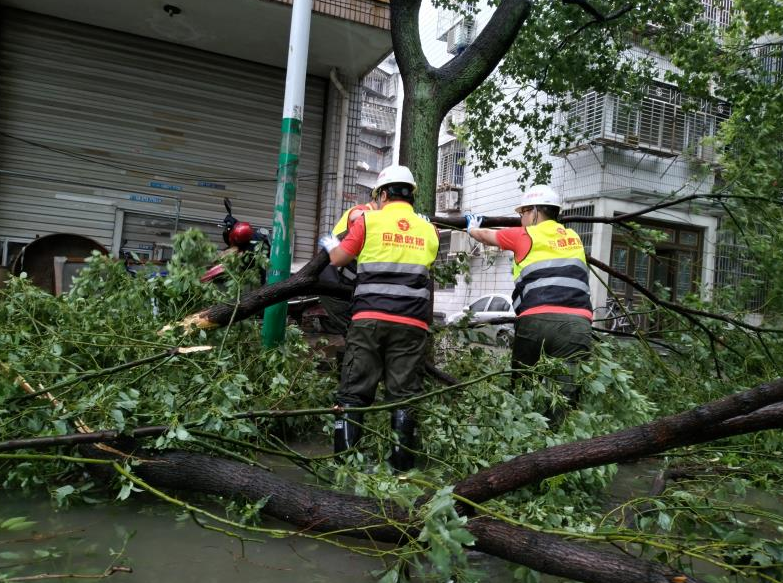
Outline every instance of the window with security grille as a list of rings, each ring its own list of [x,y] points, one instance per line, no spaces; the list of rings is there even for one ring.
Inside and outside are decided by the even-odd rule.
[[[360,139],[358,146],[358,160],[365,162],[369,166],[368,170],[374,172],[379,172],[391,163],[391,152],[390,148],[385,146],[377,147]]]
[[[453,187],[462,187],[464,179],[465,161],[465,146],[457,140],[453,140],[440,146],[438,153],[438,170],[437,181],[438,187],[448,188]]]
[[[449,229],[444,229],[439,232],[440,245],[435,262],[435,266],[441,266],[446,264],[449,260],[449,255],[451,248],[452,231]],[[434,289],[437,291],[452,291],[456,288],[454,283],[449,283],[441,284],[436,279]]]
[[[732,0],[702,0],[703,12],[702,18],[712,25],[721,29],[725,29],[730,24],[733,5]]]
[[[735,232],[727,230],[718,230],[715,263],[715,290],[735,290],[738,294],[743,307],[747,310],[753,312],[762,312],[767,296],[767,282],[760,277],[754,268],[754,260],[748,247],[739,241]]]
[[[760,61],[761,69],[764,81],[771,84],[778,82],[783,78],[783,43],[771,43],[760,47],[756,50],[756,54]]]
[[[579,235],[586,253],[590,255],[593,235],[593,223],[568,223],[567,217],[572,216],[594,216],[595,210],[594,204],[581,206],[562,210],[559,217],[559,221],[575,231]]]
[[[393,132],[395,128],[396,114],[397,108],[368,102],[362,103],[361,122],[362,129],[381,131],[387,133]]]
[[[386,72],[376,67],[362,79],[362,85],[365,90],[377,97],[390,98],[396,96],[397,88],[396,76]]]

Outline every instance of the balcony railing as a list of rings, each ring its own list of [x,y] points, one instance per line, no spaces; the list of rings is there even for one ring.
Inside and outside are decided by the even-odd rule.
[[[376,68],[363,78],[362,85],[365,90],[377,97],[388,99],[395,97],[397,93],[397,77]]]
[[[397,108],[366,102],[362,104],[361,123],[361,127],[365,130],[387,134],[393,133],[395,129],[396,115]]]
[[[438,162],[437,183],[439,187],[450,188],[454,187],[458,188],[463,186],[464,174],[465,147],[460,141],[455,139],[448,142],[439,147],[438,154]]]
[[[561,113],[560,125],[573,138],[566,149],[566,153],[589,143],[602,143],[654,153],[663,156],[676,156],[685,154],[704,161],[713,162],[717,155],[716,146],[710,138],[715,138],[719,124],[730,116],[730,107],[728,103],[704,100],[689,100],[674,87],[660,83],[656,83],[648,88],[646,96],[639,102],[632,102],[625,97],[591,92],[580,99],[567,104]]]

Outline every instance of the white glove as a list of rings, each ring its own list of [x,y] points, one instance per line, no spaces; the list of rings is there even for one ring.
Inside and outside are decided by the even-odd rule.
[[[469,213],[465,213],[464,216],[467,220],[467,224],[466,231],[469,232],[473,229],[480,228],[482,222],[484,217],[480,215],[477,215]]]
[[[422,213],[416,213],[418,217],[419,217],[427,222],[430,222],[430,218]]]
[[[339,247],[340,241],[336,236],[329,234],[331,235],[325,235],[320,237],[318,241],[318,245],[322,248],[329,254],[334,248]]]

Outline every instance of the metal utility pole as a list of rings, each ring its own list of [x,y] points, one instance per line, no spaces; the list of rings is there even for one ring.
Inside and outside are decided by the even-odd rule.
[[[303,113],[311,15],[313,0],[294,0],[293,4],[288,57],[280,153],[278,159],[277,184],[273,222],[273,231],[268,279],[269,284],[284,280],[290,276],[291,260],[291,247],[297,178],[301,143],[301,129]],[[271,347],[278,345],[284,338],[287,313],[287,302],[281,302],[265,309],[262,334],[264,346]]]

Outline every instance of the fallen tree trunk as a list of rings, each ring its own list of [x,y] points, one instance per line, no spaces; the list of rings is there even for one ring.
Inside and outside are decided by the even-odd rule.
[[[743,433],[783,427],[783,379],[776,379],[770,383],[705,404],[686,412],[662,418],[647,424],[587,440],[574,442],[523,455],[470,476],[455,486],[455,493],[477,503],[563,473],[613,463],[628,461],[677,447],[696,444]]]
[[[133,472],[153,487],[197,492],[232,497],[240,496],[253,500],[268,498],[262,512],[308,531],[331,532],[393,544],[402,544],[419,535],[419,528],[411,522],[414,514],[392,504],[319,488],[286,480],[263,470],[233,461],[180,451],[166,451],[146,457],[145,453]],[[602,583],[609,580],[619,583],[669,583],[673,580],[684,583],[696,583],[700,581],[665,565],[595,548],[588,544],[569,542],[560,537],[504,523],[486,516],[469,520],[466,527],[476,538],[475,549],[547,573],[592,583]]]

